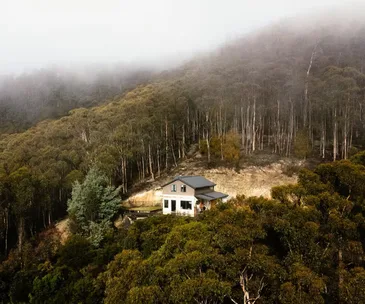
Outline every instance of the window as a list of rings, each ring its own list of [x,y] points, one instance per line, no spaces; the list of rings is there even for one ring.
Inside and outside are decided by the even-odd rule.
[[[171,192],[176,192],[176,185],[174,184],[172,184],[171,188]]]
[[[181,201],[181,209],[190,210],[192,209],[192,205],[191,201]]]
[[[186,185],[181,185],[181,192],[186,192]]]
[[[164,208],[168,208],[168,203],[169,201],[168,200],[164,200]]]

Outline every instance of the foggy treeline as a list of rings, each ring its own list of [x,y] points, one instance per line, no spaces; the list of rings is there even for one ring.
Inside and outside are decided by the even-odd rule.
[[[79,64],[71,67],[65,67],[57,66],[50,68],[46,68],[18,75],[5,75],[0,77],[0,130],[3,132],[11,132],[23,130],[42,120],[56,118],[67,115],[68,111],[75,108],[95,106],[102,103],[108,98],[112,98],[141,83],[145,83],[151,76],[154,72],[154,69],[146,67],[145,68],[124,64],[117,64],[111,68],[106,65],[83,65]]]
[[[224,143],[224,134],[231,130],[240,136],[241,148],[246,154],[259,150],[266,150],[288,156],[293,155],[296,144],[306,151],[324,159],[334,159],[345,158],[363,146],[364,110],[364,94],[365,78],[364,69],[365,29],[361,23],[355,21],[344,26],[340,19],[337,24],[332,18],[322,24],[314,21],[306,26],[293,22],[284,22],[226,46],[202,61],[195,61],[181,70],[180,80],[188,86],[189,98],[196,100],[203,119],[206,131],[201,133],[201,138],[205,139],[208,146],[211,137],[218,136]]]

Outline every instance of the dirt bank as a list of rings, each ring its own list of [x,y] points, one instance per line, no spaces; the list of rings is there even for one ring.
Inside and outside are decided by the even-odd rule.
[[[257,166],[248,166],[237,171],[237,170],[220,167],[212,169],[204,169],[196,159],[190,159],[181,163],[178,167],[173,169],[171,174],[159,178],[154,181],[139,185],[145,190],[134,193],[125,203],[130,205],[139,206],[151,206],[160,204],[162,195],[160,187],[177,175],[201,175],[217,184],[215,189],[228,194],[232,197],[242,193],[246,196],[262,196],[270,199],[270,192],[272,187],[287,184],[293,184],[297,182],[297,175],[289,176],[285,173],[289,167],[296,167],[303,166],[303,162],[295,161],[280,160],[267,165]]]

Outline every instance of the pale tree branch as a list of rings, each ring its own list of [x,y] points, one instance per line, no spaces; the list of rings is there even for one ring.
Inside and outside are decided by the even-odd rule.
[[[249,277],[247,271],[247,270],[247,264],[240,274],[240,283],[244,296],[244,304],[255,304],[257,300],[261,297],[261,293],[263,289],[266,285],[263,281],[264,277],[261,278],[259,287],[255,298],[251,298],[250,295],[248,288],[248,282],[253,278],[253,274],[252,273]]]

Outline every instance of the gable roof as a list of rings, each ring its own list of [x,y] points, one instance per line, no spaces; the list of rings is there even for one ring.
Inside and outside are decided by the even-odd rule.
[[[191,187],[194,189],[209,187],[217,185],[216,184],[201,176],[177,176],[171,181],[162,186],[163,187],[172,183],[178,180]]]

